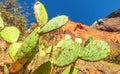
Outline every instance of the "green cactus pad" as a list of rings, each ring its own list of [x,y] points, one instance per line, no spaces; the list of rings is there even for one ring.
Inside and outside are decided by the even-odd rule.
[[[0,31],[3,27],[4,28],[3,20],[1,16],[1,12],[0,15]]]
[[[57,29],[61,27],[65,24],[67,23],[68,19],[68,17],[64,15],[63,15],[56,17],[52,19],[41,29],[40,34],[48,33],[49,32]]]
[[[110,48],[108,44],[109,43],[104,42],[106,41],[94,40],[96,41],[93,41],[86,45],[88,46],[84,47],[81,49],[79,54],[80,58],[81,58],[85,60],[94,61],[100,60],[106,58],[110,53]]]
[[[0,36],[6,41],[9,43],[13,43],[17,41],[19,37],[20,33],[20,32],[16,27],[12,26],[8,27],[6,27],[0,32]]]
[[[46,10],[43,4],[37,1],[34,7],[34,10],[37,14],[38,20],[40,25],[43,26],[47,23],[48,19],[48,15]]]
[[[19,49],[19,50],[16,55],[15,58],[18,59],[22,58],[23,56],[27,56],[29,58],[31,53],[36,50],[33,48],[35,48],[38,41],[38,31],[41,29],[38,27],[36,28],[35,28],[33,32],[29,35],[27,36],[23,42],[23,43]]]
[[[32,74],[51,74],[52,69],[52,65],[50,61],[46,62],[39,66]]]
[[[41,2],[40,4],[40,8],[39,17],[41,25],[45,25],[46,24],[48,20],[48,16],[45,8],[43,4]]]
[[[71,67],[72,66],[67,67],[62,73],[63,74],[78,74],[78,71],[75,67],[72,73],[70,73]]]
[[[64,51],[63,49],[57,57],[54,63],[55,65],[60,66],[64,66],[69,64],[75,61],[78,57],[79,52],[80,48],[80,45],[77,43],[71,43],[71,44],[67,46],[69,47],[64,48]]]
[[[8,52],[10,56],[13,61],[17,61],[15,60],[15,56],[19,48],[21,47],[22,43],[14,43],[10,45],[8,49]]]

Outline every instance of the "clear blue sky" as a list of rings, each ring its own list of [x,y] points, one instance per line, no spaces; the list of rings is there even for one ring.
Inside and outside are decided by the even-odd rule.
[[[64,14],[62,15],[66,15],[69,16],[70,20],[77,22],[83,23],[84,24],[91,25],[94,21],[98,19],[103,18],[112,12],[120,8],[120,0],[40,0],[45,6],[49,16],[49,20],[50,19],[56,16]],[[28,16],[28,21],[29,19],[28,25],[31,25],[29,24],[35,22],[33,14],[33,3],[34,5],[35,1],[39,1],[37,0],[17,0],[19,1],[22,6],[24,1],[26,2],[26,3],[29,7],[28,11],[27,9],[26,11],[32,14]]]

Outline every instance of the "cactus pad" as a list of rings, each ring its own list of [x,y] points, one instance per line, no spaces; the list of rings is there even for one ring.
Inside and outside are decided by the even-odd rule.
[[[15,61],[15,56],[19,48],[21,47],[22,43],[14,43],[10,45],[8,49],[8,52],[13,61]]]
[[[80,54],[79,55],[82,59],[91,61],[95,61],[103,59],[107,57],[110,53],[110,48],[108,44],[109,43],[104,42],[106,41],[94,40],[96,41],[93,41],[88,44],[80,50]]]
[[[80,45],[77,43],[73,43],[69,44],[66,48],[65,46],[64,50],[62,50],[56,59],[54,63],[55,64],[58,66],[64,66],[69,64],[75,61],[78,57],[79,52],[80,48]]]
[[[16,27],[10,26],[11,27],[6,27],[0,32],[0,36],[6,41],[9,43],[13,43],[17,41],[19,37],[20,33],[20,32]]]
[[[46,24],[48,20],[48,15],[45,8],[43,4],[37,1],[34,6],[34,12],[36,13],[36,17],[37,23],[38,21],[41,26],[42,26]]]
[[[61,27],[65,24],[67,23],[68,19],[68,17],[64,15],[63,15],[56,17],[52,19],[41,29],[40,34],[48,33],[49,32],[57,29]]]
[[[38,41],[38,31],[41,29],[38,27],[34,29],[34,30],[31,34],[27,36],[23,42],[23,43],[19,49],[19,50],[16,55],[15,58],[18,59],[22,58],[24,56],[28,56],[28,58],[30,54],[34,51],[35,51],[34,47],[35,48]]]

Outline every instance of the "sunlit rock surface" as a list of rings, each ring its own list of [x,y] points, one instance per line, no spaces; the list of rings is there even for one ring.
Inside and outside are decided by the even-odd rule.
[[[93,23],[92,26],[93,27],[99,30],[112,32],[116,32],[120,31],[120,9],[119,9],[115,11],[110,14],[104,18],[98,20]]]

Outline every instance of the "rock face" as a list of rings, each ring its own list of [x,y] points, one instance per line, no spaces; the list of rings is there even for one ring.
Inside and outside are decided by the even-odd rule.
[[[99,30],[111,32],[115,32],[120,31],[120,9],[116,10],[116,11],[111,13],[111,14],[102,19],[100,19],[94,22],[92,26],[93,27]]]

